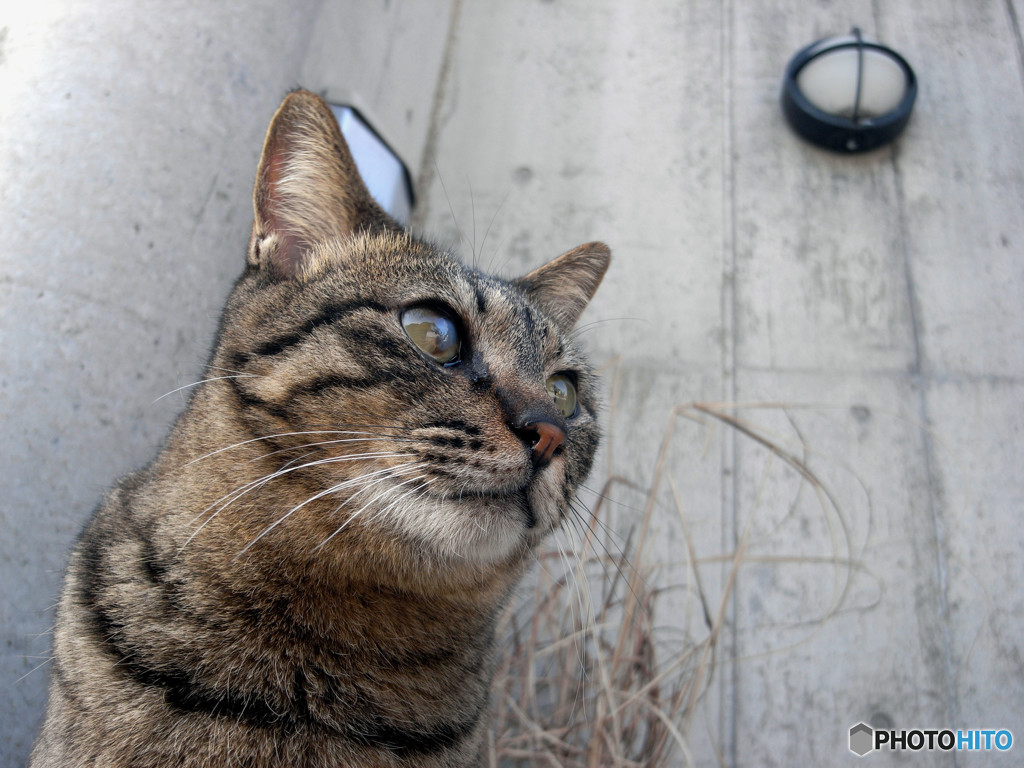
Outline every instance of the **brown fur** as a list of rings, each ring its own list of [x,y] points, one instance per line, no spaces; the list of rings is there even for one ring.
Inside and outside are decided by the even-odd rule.
[[[535,545],[567,515],[574,492],[589,470],[598,438],[594,381],[569,332],[608,267],[608,250],[601,244],[584,245],[511,284],[480,274],[402,231],[368,196],[327,106],[312,94],[297,92],[286,98],[270,127],[254,190],[255,217],[246,270],[229,298],[208,372],[153,465],[121,481],[100,507],[73,550],[59,607],[49,709],[30,763],[35,768],[178,766],[477,766],[486,734],[494,623]],[[457,317],[464,345],[459,363],[444,367],[414,348],[399,323],[402,308],[421,303],[445,307]],[[556,372],[571,372],[579,388],[579,412],[568,419],[554,410],[544,380]],[[528,425],[539,420],[564,433],[565,441],[546,464],[531,455]]]

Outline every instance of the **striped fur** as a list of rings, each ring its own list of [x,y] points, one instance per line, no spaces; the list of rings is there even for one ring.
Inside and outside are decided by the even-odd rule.
[[[401,230],[368,197],[327,106],[307,92],[288,96],[271,124],[254,192],[255,218],[246,269],[228,300],[206,376],[153,464],[121,481],[100,506],[73,549],[58,612],[49,709],[31,759],[33,768],[186,766],[478,766],[486,734],[495,622],[535,545],[562,520],[597,447],[595,381],[570,331],[608,266],[608,251],[602,244],[583,245],[519,280],[507,282],[483,275]],[[401,311],[415,303],[441,307],[455,316],[464,344],[457,364],[441,365],[418,350],[402,330]],[[547,463],[538,463],[519,426],[532,419],[555,424],[565,437]],[[579,390],[579,411],[568,419],[555,411],[544,380],[556,372],[570,373]]]

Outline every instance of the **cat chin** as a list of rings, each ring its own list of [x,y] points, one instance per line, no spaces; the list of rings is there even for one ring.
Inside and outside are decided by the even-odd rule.
[[[505,495],[482,495],[439,498],[423,497],[413,503],[388,511],[388,522],[404,538],[412,540],[438,558],[448,562],[487,565],[508,561],[519,553],[523,555],[556,527],[560,518],[557,491],[544,482],[534,482],[528,488]]]

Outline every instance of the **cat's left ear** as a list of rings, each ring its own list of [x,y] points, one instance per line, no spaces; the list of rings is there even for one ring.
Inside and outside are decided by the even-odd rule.
[[[254,223],[248,259],[252,266],[267,269],[277,278],[289,279],[301,274],[308,263],[312,246],[331,238],[343,238],[361,229],[401,229],[373,200],[360,176],[330,107],[315,94],[299,90],[288,95],[274,115],[268,130],[254,188]]]
[[[561,330],[566,331],[572,328],[596,291],[609,265],[611,256],[608,246],[600,242],[590,242],[569,251],[514,282],[533,301],[558,324]]]

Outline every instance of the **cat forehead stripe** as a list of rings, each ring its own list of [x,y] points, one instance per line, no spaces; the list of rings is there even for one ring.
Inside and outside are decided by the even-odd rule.
[[[357,300],[333,303],[327,305],[311,318],[305,321],[301,327],[290,333],[263,343],[254,350],[253,354],[259,356],[272,356],[278,354],[308,338],[317,328],[334,323],[341,317],[352,312],[363,310],[369,310],[377,312],[389,312],[388,308],[378,302],[363,299]]]

